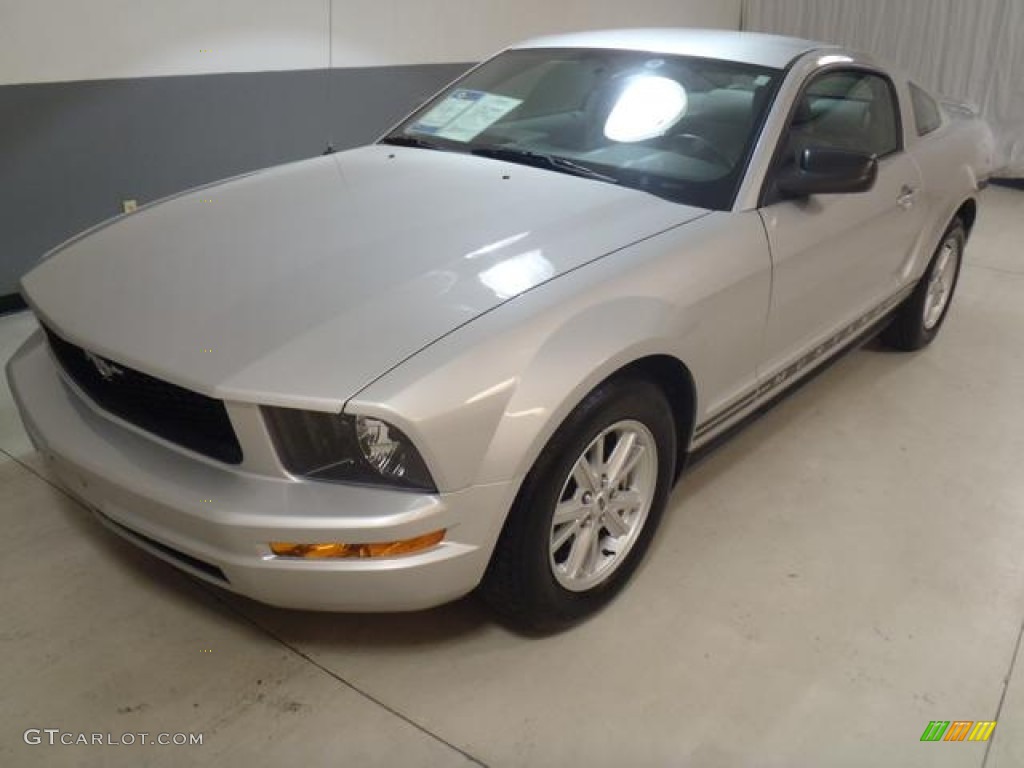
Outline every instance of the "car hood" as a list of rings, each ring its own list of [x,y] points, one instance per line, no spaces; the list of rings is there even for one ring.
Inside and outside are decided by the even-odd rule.
[[[213,397],[333,411],[380,375],[440,337],[519,294],[594,259],[702,215],[704,211],[598,181],[461,154],[377,145],[257,172],[178,195],[119,218],[65,244],[22,279],[23,294],[45,322],[70,341],[120,363]]]

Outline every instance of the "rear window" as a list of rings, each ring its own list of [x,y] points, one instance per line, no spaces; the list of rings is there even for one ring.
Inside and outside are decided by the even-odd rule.
[[[940,127],[942,120],[939,106],[930,95],[917,85],[909,83],[912,104],[918,135],[923,136],[928,134]]]

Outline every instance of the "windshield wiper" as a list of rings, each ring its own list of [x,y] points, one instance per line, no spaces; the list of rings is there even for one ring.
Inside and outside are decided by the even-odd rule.
[[[406,135],[394,134],[383,138],[378,142],[381,144],[437,150],[444,149],[440,145],[421,138]]]
[[[546,168],[557,171],[608,183],[619,184],[618,179],[564,157],[513,147],[483,147],[472,150],[473,155]]]

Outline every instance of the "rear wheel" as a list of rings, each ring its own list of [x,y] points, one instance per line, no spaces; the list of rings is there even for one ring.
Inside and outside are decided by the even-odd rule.
[[[623,587],[641,560],[660,519],[671,484],[676,451],[673,413],[662,391],[647,380],[626,378],[610,380],[597,389],[569,416],[551,440],[528,475],[503,530],[480,591],[492,608],[519,626],[537,629],[553,629],[574,622],[600,609]]]
[[[947,230],[925,273],[912,293],[896,312],[891,323],[881,334],[883,342],[896,349],[907,351],[916,350],[928,345],[938,333],[948,313],[959,277],[966,238],[966,232],[962,222],[957,218]]]

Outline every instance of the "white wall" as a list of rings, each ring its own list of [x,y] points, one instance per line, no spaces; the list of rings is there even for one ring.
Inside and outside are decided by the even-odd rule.
[[[301,0],[0,0],[0,84],[229,72],[320,68],[328,65],[328,15],[333,14],[333,62],[336,67],[475,61],[517,40],[547,32],[627,26],[683,26],[738,27],[741,0],[405,0],[332,0]]]
[[[679,26],[739,28],[741,0],[515,0],[385,0],[374,2],[335,0],[334,23],[334,64],[347,66],[463,61],[477,61],[502,48],[527,38],[548,33],[592,29],[646,26]],[[348,15],[345,8],[359,7],[359,12]]]
[[[0,0],[0,83],[11,83],[118,78],[215,72],[319,68],[327,62],[327,0]]]

